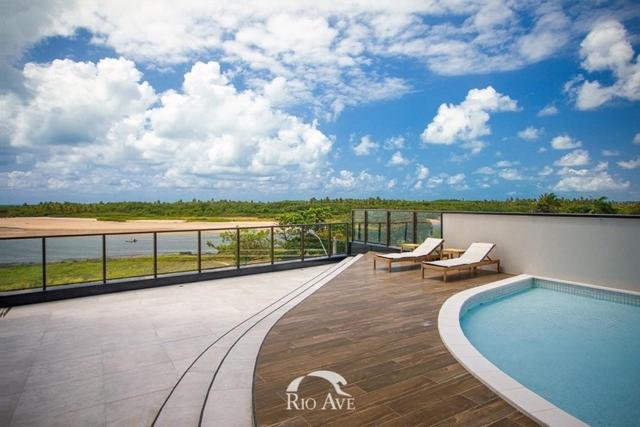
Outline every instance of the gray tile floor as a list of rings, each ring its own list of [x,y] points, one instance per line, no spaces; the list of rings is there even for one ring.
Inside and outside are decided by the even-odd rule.
[[[149,425],[172,387],[185,370],[206,347],[231,328],[313,277],[333,266],[318,267],[96,296],[13,308],[5,318],[0,319],[0,425],[20,426]],[[247,369],[242,362],[242,345],[252,347],[249,333],[246,342],[234,349],[238,360],[211,393],[219,393],[232,386],[233,380],[244,381]],[[203,358],[201,368],[192,369],[183,381],[182,393],[199,392],[211,376],[206,367],[207,360]],[[231,340],[222,340],[205,356],[214,360]],[[259,346],[260,337],[252,337]],[[202,401],[202,397],[193,396],[194,400]]]

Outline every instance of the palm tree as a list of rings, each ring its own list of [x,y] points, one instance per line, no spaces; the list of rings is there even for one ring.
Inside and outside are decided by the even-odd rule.
[[[561,207],[561,200],[553,193],[543,193],[537,200],[535,209],[539,212],[548,212],[546,213],[554,212],[558,212]]]
[[[617,209],[613,205],[611,201],[609,201],[607,197],[601,197],[594,200],[589,213],[596,214],[617,214]]]

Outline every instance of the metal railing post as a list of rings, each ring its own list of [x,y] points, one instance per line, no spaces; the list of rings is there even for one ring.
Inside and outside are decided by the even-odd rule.
[[[157,278],[158,274],[158,266],[157,245],[157,234],[155,231],[153,234],[153,266],[154,278]]]
[[[368,242],[368,212],[366,209],[364,212],[364,239],[363,239],[365,246]]]
[[[240,232],[240,228],[236,228],[236,266],[238,270],[240,267],[240,237],[241,239]]]
[[[304,261],[305,243],[305,237],[304,239],[305,233],[305,228],[303,224],[301,227],[301,261]]]
[[[274,251],[275,241],[274,232],[274,228],[275,227],[271,226],[270,231],[271,231],[270,240],[270,261],[272,265],[273,265],[275,261]]]
[[[351,220],[352,227],[351,231],[352,231],[351,239],[354,240],[356,240],[355,231],[355,210],[352,209],[352,213],[351,217],[352,221]]]
[[[390,246],[391,226],[391,211],[387,210],[386,215],[386,241],[386,246],[388,247]]]
[[[103,284],[107,284],[107,264],[106,243],[106,236],[104,233],[102,236],[102,266]]]
[[[331,257],[333,254],[333,240],[332,229],[332,225],[330,222],[328,225],[328,240],[329,242],[328,257]]]
[[[198,274],[202,273],[202,256],[201,237],[201,230],[198,230],[197,235],[198,242],[197,243],[198,264]]]
[[[46,291],[47,280],[46,265],[46,237],[42,237],[42,291]]]
[[[417,243],[417,211],[413,211],[413,242],[414,244]]]
[[[440,237],[442,239],[444,239],[444,229],[443,224],[444,226],[443,219],[443,215],[444,215],[441,211],[440,216],[440,232],[441,230]]]
[[[351,253],[351,248],[349,244],[349,233],[348,235],[349,229],[349,225],[348,223],[344,225],[346,227],[344,236],[345,242],[345,254],[350,255]]]

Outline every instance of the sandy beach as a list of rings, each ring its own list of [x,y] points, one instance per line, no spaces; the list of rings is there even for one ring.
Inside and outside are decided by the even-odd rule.
[[[269,226],[276,223],[272,221],[248,221],[208,222],[204,221],[194,222],[189,222],[182,220],[130,220],[125,222],[109,221],[100,221],[90,218],[27,217],[17,217],[15,218],[0,218],[0,237],[38,236],[43,235],[74,234],[121,232],[133,232],[163,230],[178,230],[221,228],[252,226]]]

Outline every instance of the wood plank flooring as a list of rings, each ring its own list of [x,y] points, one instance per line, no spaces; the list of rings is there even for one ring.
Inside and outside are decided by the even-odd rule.
[[[531,426],[535,423],[489,390],[457,363],[444,346],[437,331],[437,317],[440,306],[451,295],[461,290],[501,279],[508,275],[481,271],[473,278],[466,273],[452,275],[449,282],[434,274],[421,281],[419,267],[395,265],[392,274],[381,268],[374,272],[372,255],[368,254],[280,319],[264,341],[257,362],[254,380],[254,402],[255,420],[258,425],[280,425],[303,426],[398,425]],[[343,376],[349,383],[342,389],[355,398],[355,410],[327,410],[287,411],[285,389],[291,380],[315,370],[332,370]],[[322,379],[309,377],[303,381],[299,391],[300,397],[313,397],[321,403],[331,387]]]

